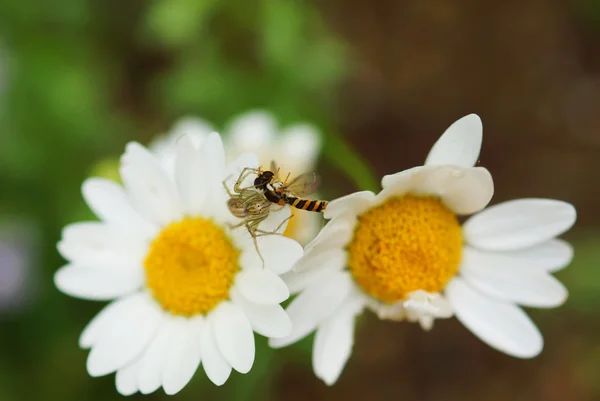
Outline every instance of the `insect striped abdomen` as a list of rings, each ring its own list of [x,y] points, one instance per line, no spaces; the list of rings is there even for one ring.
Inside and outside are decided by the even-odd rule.
[[[324,211],[328,203],[327,201],[315,200],[309,200],[293,197],[288,196],[284,196],[284,201],[291,206],[301,210],[319,212]]]
[[[307,201],[299,198],[293,198],[289,197],[287,198],[291,201],[293,199],[291,206],[292,206],[299,209],[303,209]]]
[[[328,203],[328,201],[318,200],[313,200],[309,202],[311,203],[303,210],[318,212],[324,211]]]

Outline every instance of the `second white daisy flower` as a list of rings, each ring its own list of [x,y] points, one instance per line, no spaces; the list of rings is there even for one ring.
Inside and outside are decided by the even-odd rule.
[[[350,356],[353,343],[355,318],[367,307],[383,319],[417,321],[425,329],[430,329],[436,318],[447,318],[454,315],[478,337],[493,347],[515,357],[528,358],[538,355],[543,345],[543,339],[536,326],[518,305],[537,307],[556,307],[565,301],[568,291],[550,274],[571,262],[572,250],[568,244],[555,238],[570,228],[576,219],[575,209],[568,203],[546,199],[524,199],[501,203],[483,211],[493,195],[493,179],[486,169],[474,166],[478,160],[482,139],[482,126],[478,115],[469,115],[451,125],[433,147],[424,165],[383,177],[381,193],[360,192],[332,201],[324,215],[331,220],[305,250],[305,254],[292,271],[284,276],[292,292],[301,292],[287,309],[293,323],[293,333],[286,338],[270,340],[273,347],[282,347],[297,341],[316,330],[313,352],[313,367],[316,375],[329,385],[336,381]],[[461,226],[457,216],[478,213]]]

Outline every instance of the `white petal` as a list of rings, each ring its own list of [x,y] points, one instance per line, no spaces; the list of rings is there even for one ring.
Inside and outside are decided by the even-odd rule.
[[[425,166],[406,170],[400,173],[384,177],[383,181],[384,189],[376,197],[374,204],[378,205],[393,197],[401,197],[407,194],[422,196],[432,196],[441,198],[445,205],[456,214],[470,214],[481,210],[489,203],[494,191],[492,178],[488,170],[480,167],[476,168],[466,168],[455,166]]]
[[[230,375],[232,368],[225,358],[219,350],[216,341],[214,331],[214,313],[211,313],[206,319],[204,328],[201,332],[200,339],[200,348],[203,368],[207,376],[215,385],[220,386],[226,382]]]
[[[496,299],[507,302],[513,302],[524,306],[542,308],[552,308],[562,305],[566,300],[568,296],[567,289],[555,278],[551,275],[545,272],[539,272],[539,274],[532,274],[532,272],[527,272],[529,273],[514,277],[501,277],[502,281],[497,277],[501,274],[482,276],[477,276],[473,274],[465,274],[464,277],[473,287],[485,294]],[[503,274],[509,275],[510,271]]]
[[[330,318],[320,325],[316,333],[313,348],[313,369],[316,375],[328,385],[333,385],[339,377],[351,354],[354,338],[354,324],[356,316],[362,311],[362,300],[356,296],[345,301],[344,305]]]
[[[248,152],[258,153],[261,158],[267,155],[265,150],[271,149],[273,139],[277,130],[276,123],[272,115],[268,113],[260,111],[253,111],[241,115],[231,122],[226,130],[229,134],[229,146],[233,154]]]
[[[384,176],[381,183],[383,188],[378,195],[375,203],[379,204],[383,195],[386,199],[391,196],[399,197],[409,192],[413,186],[412,181],[415,174],[420,172],[420,171],[433,169],[431,167],[417,166],[400,172]],[[392,190],[393,190],[393,195],[385,195]]]
[[[297,296],[290,304],[286,310],[292,322],[292,332],[288,337],[281,339],[272,339],[269,343],[271,347],[280,348],[296,342],[309,334],[322,322],[331,316],[340,305],[344,302],[354,285],[348,272],[334,272],[322,278],[322,280],[309,287]]]
[[[176,155],[176,150],[178,142],[183,136],[189,137],[194,148],[198,149],[207,137],[214,129],[205,121],[199,118],[193,117],[183,117],[176,122],[168,133],[155,137],[147,148],[159,159],[161,164],[169,174],[170,176],[174,176]]]
[[[142,287],[145,277],[142,269],[98,268],[92,268],[70,265],[66,265],[57,271],[54,277],[54,281],[57,288],[64,293],[74,297],[91,300],[110,300],[137,291]]]
[[[465,223],[463,229],[465,240],[471,245],[478,248],[491,251],[519,250],[541,244],[565,232],[574,224],[576,217],[576,210],[570,203],[548,199],[520,199],[505,202],[492,206],[472,217]]]
[[[252,302],[257,304],[266,305],[278,304],[286,300],[289,296],[289,291],[284,281],[277,275],[269,270],[260,268],[250,268],[244,270],[236,276],[235,288],[247,299]]]
[[[237,371],[244,374],[249,372],[253,364],[255,355],[255,349],[254,338],[252,328],[242,309],[230,302],[222,302],[214,312],[214,324],[213,329],[217,345],[222,354],[232,367]]]
[[[361,214],[371,206],[376,194],[370,191],[360,191],[331,201],[324,212],[324,216],[327,220],[344,214],[348,214],[356,216]]]
[[[224,215],[231,216],[226,204],[227,200],[227,194],[223,186],[223,182],[226,178],[225,159],[223,144],[219,133],[211,133],[207,138],[200,149],[201,159],[208,177],[207,186],[209,195],[206,204],[205,209],[202,214],[209,217],[214,217],[217,221],[221,222]]]
[[[422,290],[418,290],[408,294],[408,299],[402,302],[407,317],[411,322],[419,319],[423,316],[429,316],[437,318],[448,318],[452,316],[453,312],[449,303],[443,295],[439,293],[429,293]]]
[[[317,253],[313,252],[310,257],[302,259],[303,265],[297,264],[294,268],[298,270],[291,271],[281,276],[288,287],[289,291],[293,294],[301,291],[316,282],[330,273],[342,270],[346,266],[347,255],[346,251],[339,249],[332,249],[332,250]]]
[[[432,147],[427,157],[425,165],[453,165],[465,167],[471,167],[475,165],[478,160],[482,142],[482,131],[483,131],[481,119],[475,114],[470,114],[454,122],[444,133]]]
[[[469,254],[475,252],[479,255],[485,255],[489,258],[493,258],[493,265],[511,266],[521,269],[531,269],[529,268],[541,269],[550,272],[554,272],[562,269],[571,262],[573,255],[573,249],[568,243],[560,239],[552,239],[541,244],[520,250],[499,252],[486,251],[478,250],[468,246]]]
[[[289,222],[289,218],[292,213],[290,206],[286,205],[282,207],[274,204],[271,208],[269,215],[259,226],[261,230],[269,232],[275,232],[282,234],[285,230]]]
[[[138,298],[138,294],[133,294],[110,303],[101,310],[87,325],[80,336],[79,342],[79,346],[84,349],[89,348],[96,344],[99,339],[103,337],[101,336],[112,327],[113,323],[123,320],[130,310],[130,304]]]
[[[234,184],[238,179],[245,168],[251,168],[256,169],[259,165],[258,157],[253,153],[243,153],[227,165],[227,170],[226,177],[231,177],[231,183]],[[256,176],[250,175],[253,183]],[[231,189],[233,186],[231,184]]]
[[[207,138],[200,148],[203,162],[208,171],[214,173],[219,176],[219,181],[223,181],[225,172],[225,156],[223,144],[221,137],[217,132],[212,132]],[[218,184],[222,186],[221,182]]]
[[[157,225],[164,226],[175,220],[179,220],[182,216],[176,187],[174,183],[168,176],[166,172],[160,165],[158,161],[149,151],[139,144],[132,142],[127,145],[125,154],[121,157],[121,176],[133,205],[145,218]]]
[[[571,245],[565,241],[560,239],[553,239],[537,246],[510,253],[524,260],[528,260],[531,265],[535,265],[547,270],[549,272],[556,272],[563,269],[570,263],[573,258],[573,249]]]
[[[197,316],[190,319],[183,319],[179,322],[175,331],[176,332],[172,340],[175,344],[172,346],[164,367],[162,378],[163,387],[167,395],[174,395],[183,389],[189,382],[195,373],[200,363],[201,358],[200,343],[201,334],[204,329],[204,320],[202,316]]]
[[[430,315],[421,315],[418,320],[421,327],[424,331],[430,331],[433,327],[434,321],[434,317]]]
[[[139,293],[129,298],[127,303],[119,306],[127,311],[119,315],[119,320],[114,320],[108,329],[102,333],[100,337],[92,348],[87,360],[87,369],[90,376],[96,377],[105,375],[125,366],[133,360],[142,352],[152,339],[162,319],[163,314],[159,307],[144,293]]]
[[[366,302],[369,308],[374,311],[378,318],[382,320],[402,321],[410,318],[408,310],[404,308],[404,302],[400,301],[392,304],[382,303],[374,299],[367,298]]]
[[[183,136],[178,141],[176,147],[175,177],[181,198],[181,203],[184,213],[191,215],[196,215],[201,214],[207,197],[211,196],[210,191],[208,176],[211,172],[205,168],[201,158],[200,151],[194,147],[191,137],[187,136]]]
[[[213,131],[213,127],[208,122],[196,117],[185,117],[178,120],[173,126],[170,132],[172,141],[176,142],[181,137],[185,135],[189,136],[192,140],[193,145],[196,147],[200,147],[205,138]]]
[[[317,237],[305,247],[305,253],[304,257],[308,257],[309,253],[344,248],[350,241],[353,234],[356,222],[356,218],[348,218],[344,216],[334,218],[323,227]]]
[[[455,278],[447,286],[446,293],[457,317],[464,325],[478,337],[492,347],[509,355],[520,358],[531,358],[537,356],[543,348],[543,339],[538,329],[522,309],[513,304],[495,300],[482,295],[476,290],[471,288],[461,278]]]
[[[277,338],[281,338],[287,336],[291,333],[292,327],[291,321],[288,315],[280,305],[259,305],[251,302],[235,292],[232,292],[232,301],[243,310],[251,324],[254,331],[266,337]]]
[[[334,270],[339,270],[346,265],[348,255],[346,250],[342,248],[334,248],[328,249],[326,248],[322,251],[316,249],[306,253],[295,265],[293,271],[296,273],[303,273],[316,270],[326,270],[330,267]]]
[[[277,145],[279,154],[277,159],[279,167],[284,171],[300,173],[312,170],[321,146],[321,139],[316,129],[312,125],[306,124],[299,124],[290,127],[284,130],[279,137]]]
[[[142,218],[138,212],[133,208],[123,188],[118,184],[102,178],[89,178],[82,184],[82,192],[84,199],[95,215],[103,221],[117,225],[130,231],[134,230],[150,236],[156,232],[157,228]]]
[[[148,394],[152,393],[160,388],[162,384],[162,376],[168,354],[167,352],[174,343],[173,332],[176,326],[175,319],[170,315],[166,315],[163,322],[157,331],[156,335],[149,345],[142,358],[142,366],[138,375],[138,385],[139,389],[142,394]]]
[[[416,195],[431,195],[439,197],[446,206],[455,213],[461,215],[467,215],[480,211],[488,204],[492,197],[494,192],[493,181],[491,175],[487,169],[481,167],[473,168],[467,168],[443,166],[432,170],[424,170],[420,173],[415,175],[414,180],[414,186],[411,192]]]
[[[125,396],[129,396],[134,394],[138,391],[137,382],[137,377],[142,366],[142,358],[138,358],[138,359],[127,366],[118,370],[115,377],[115,382],[117,390],[121,395]]]
[[[292,269],[293,265],[302,257],[303,252],[302,248],[296,241],[289,238],[278,235],[265,235],[257,239],[258,245],[264,260],[264,268],[276,274],[282,274]],[[247,245],[240,259],[240,263],[245,269],[262,268],[262,262],[251,240],[249,245]]]
[[[556,279],[545,270],[536,266],[523,266],[522,261],[517,258],[501,254],[490,253],[467,247],[463,252],[463,259],[461,267],[461,275],[475,287],[481,291],[501,300],[512,302],[531,307],[555,307],[564,303],[568,295],[566,288]]]
[[[78,222],[67,226],[63,229],[62,238],[57,247],[62,256],[67,260],[90,267],[101,267],[108,266],[117,267],[138,266],[145,256],[147,249],[147,242],[143,237],[136,235],[131,232],[124,231],[117,226],[107,224],[100,222]]]

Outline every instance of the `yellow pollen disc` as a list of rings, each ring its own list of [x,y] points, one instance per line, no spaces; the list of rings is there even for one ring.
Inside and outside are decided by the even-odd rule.
[[[429,292],[440,292],[458,270],[462,252],[462,239],[461,228],[455,215],[436,198],[426,197],[405,196],[401,198],[394,198],[360,216],[352,241],[348,247],[350,272],[362,290],[379,300],[390,303],[405,299],[409,293],[419,289]]]
[[[239,269],[238,261],[239,253],[223,230],[210,220],[202,218],[187,218],[181,221],[173,223],[163,229],[151,244],[150,249],[144,261],[148,287],[156,300],[168,311],[175,315],[190,316],[207,313],[221,301],[229,298],[229,290]]]

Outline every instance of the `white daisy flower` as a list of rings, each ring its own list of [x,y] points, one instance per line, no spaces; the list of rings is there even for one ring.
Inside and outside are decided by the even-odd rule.
[[[186,136],[178,139],[172,178],[150,152],[137,143],[129,143],[121,160],[120,171],[124,187],[106,179],[92,178],[84,182],[82,190],[86,202],[101,221],[76,223],[65,227],[58,249],[69,263],[55,274],[57,288],[69,295],[89,300],[112,301],[90,322],[81,335],[80,347],[91,349],[87,361],[87,371],[93,378],[116,372],[116,387],[121,394],[152,393],[162,386],[166,394],[176,394],[187,384],[201,363],[209,379],[218,386],[228,379],[232,369],[245,374],[251,369],[255,357],[254,332],[273,338],[289,335],[292,322],[279,304],[289,297],[288,289],[279,275],[288,271],[302,255],[302,247],[292,239],[276,235],[259,237],[259,246],[265,261],[265,269],[245,228],[230,229],[229,224],[238,222],[226,208],[227,195],[221,181],[229,175],[237,176],[243,167],[258,167],[256,155],[242,155],[227,168],[220,136],[215,133],[208,136],[200,147],[193,146],[193,138]],[[289,208],[272,214],[261,228],[268,230],[289,216]]]
[[[177,121],[168,133],[158,136],[149,144],[148,148],[159,160],[161,164],[170,174],[174,174],[178,140],[183,136],[187,135],[195,146],[201,146],[208,136],[215,131],[214,127],[207,122],[199,118],[193,117],[184,117]],[[226,151],[226,161],[233,161],[227,160],[230,152]],[[236,156],[247,152],[235,153]]]
[[[454,314],[474,334],[492,347],[515,357],[530,358],[539,354],[543,346],[542,336],[535,325],[519,306],[549,308],[561,305],[567,297],[567,289],[550,274],[567,265],[572,257],[572,249],[567,243],[555,238],[574,225],[576,214],[572,204],[546,199],[523,199],[505,202],[483,210],[493,195],[493,178],[485,168],[473,167],[478,159],[482,138],[482,126],[478,115],[469,115],[452,124],[432,148],[424,165],[383,177],[381,193],[359,192],[331,201],[324,216],[331,220],[306,248],[304,256],[285,277],[292,292],[300,292],[287,309],[294,326],[289,337],[269,341],[272,347],[282,347],[298,341],[316,329],[313,351],[313,367],[316,375],[329,385],[336,381],[351,354],[355,318],[367,307],[383,319],[418,321],[425,330],[431,329],[435,318],[448,318]],[[477,213],[461,226],[457,216]]]
[[[282,130],[278,128],[275,118],[269,113],[262,111],[252,111],[236,117],[227,127],[224,134],[226,155],[230,156],[250,152],[258,155],[260,163],[264,168],[269,168],[271,161],[275,161],[284,173],[290,172],[293,176],[314,170],[321,145],[320,136],[313,126],[306,124],[299,124],[288,127]],[[172,171],[174,167],[174,157],[177,139],[184,134],[191,135],[196,143],[201,143],[213,130],[213,126],[201,119],[193,117],[187,117],[178,121],[168,133],[159,137],[150,144],[150,150],[158,156],[163,164],[168,170]],[[322,217],[320,213],[296,212],[291,220],[284,235],[295,239],[302,244],[306,244],[316,236],[322,226]]]

